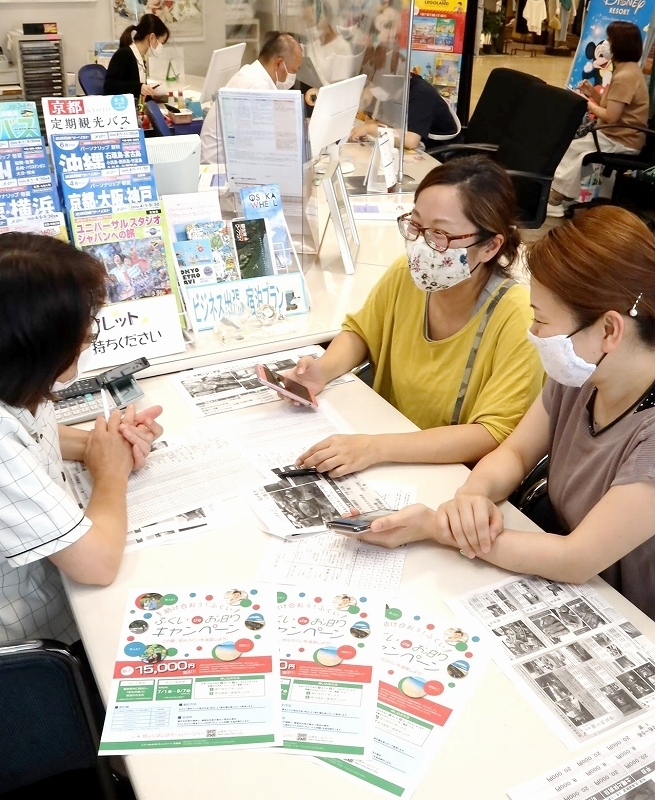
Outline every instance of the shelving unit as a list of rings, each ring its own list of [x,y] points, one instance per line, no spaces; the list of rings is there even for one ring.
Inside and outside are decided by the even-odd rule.
[[[26,35],[12,31],[8,36],[11,42],[12,59],[18,70],[19,82],[22,88],[24,99],[36,103],[41,129],[44,130],[41,102],[41,97],[60,97],[66,95],[66,75],[64,66],[62,37],[56,34]]]

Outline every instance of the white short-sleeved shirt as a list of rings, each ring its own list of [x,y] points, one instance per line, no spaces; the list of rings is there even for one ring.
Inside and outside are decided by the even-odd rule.
[[[52,403],[46,402],[38,407],[34,416],[25,409],[18,409],[0,403],[0,641],[39,637],[73,641],[77,635],[58,570],[47,558],[80,539],[91,527],[91,522],[66,488],[56,420]]]

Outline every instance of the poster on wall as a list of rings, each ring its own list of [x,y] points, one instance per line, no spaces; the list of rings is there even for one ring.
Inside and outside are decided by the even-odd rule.
[[[645,41],[651,19],[655,10],[655,0],[639,0],[618,3],[614,0],[591,0],[586,15],[578,47],[572,65],[566,87],[576,89],[582,81],[587,80],[602,93],[609,84],[612,76],[612,68],[610,48],[606,35],[607,26],[614,21],[630,22],[638,26]]]
[[[110,0],[112,7],[113,30],[115,39],[119,39],[125,28],[138,22],[144,14],[154,14],[160,18],[170,30],[171,38],[177,41],[193,41],[204,40],[204,15],[203,0]]]
[[[411,62],[410,67],[412,72],[419,75],[436,87],[441,95],[455,108],[457,104],[460,72],[463,47],[467,0],[415,0],[412,30]]]

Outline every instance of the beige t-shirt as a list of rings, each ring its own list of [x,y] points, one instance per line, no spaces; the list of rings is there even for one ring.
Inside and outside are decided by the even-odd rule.
[[[587,405],[594,387],[589,383],[580,388],[565,387],[549,379],[542,393],[543,405],[550,418],[550,449],[548,494],[554,508],[569,532],[576,527],[612,486],[655,481],[655,406],[655,391],[638,408],[644,408],[631,413],[607,430],[593,438],[589,430]],[[649,616],[655,620],[655,536],[648,540],[601,573],[603,578]]]
[[[611,81],[601,100],[601,107],[606,108],[609,100],[625,104],[618,124],[646,127],[648,121],[649,101],[648,90],[644,76],[638,64],[634,62],[626,62],[615,65]],[[610,128],[605,135],[627,147],[639,150],[644,146],[645,140],[644,134],[634,130],[614,128]],[[598,128],[602,129],[607,123],[599,122]]]

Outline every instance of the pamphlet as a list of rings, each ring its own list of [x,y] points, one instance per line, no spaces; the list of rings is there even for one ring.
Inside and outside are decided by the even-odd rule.
[[[189,242],[195,242],[200,241],[209,245],[210,263],[214,264],[211,276],[207,273],[199,278],[195,276],[187,282],[193,285],[212,282],[220,282],[236,280],[240,277],[235,261],[234,252],[232,248],[228,223],[221,220],[197,222],[186,226],[186,232]]]
[[[107,169],[86,170],[82,172],[67,172],[60,175],[60,185],[66,209],[77,213],[78,218],[103,213],[119,212],[136,207],[140,207],[157,200],[157,193],[151,165],[146,164]]]
[[[624,729],[621,735],[608,742],[598,745],[597,749],[565,764],[540,777],[508,790],[507,794],[513,800],[572,800],[579,798],[594,800],[652,800],[655,796],[655,716],[651,716],[639,723]],[[655,670],[647,677],[654,692],[655,690]]]
[[[477,686],[490,660],[490,646],[484,635],[445,619],[437,619],[431,614],[403,602],[386,607],[384,626],[373,755],[371,760],[326,758],[320,760],[395,797],[409,798],[418,787],[429,768],[433,759]]]
[[[587,585],[563,584],[532,576],[517,576],[449,601],[456,615],[468,614],[494,636],[498,664],[564,743],[571,748],[590,742],[630,721],[646,716],[655,709],[655,692],[651,679],[655,672],[655,645],[617,611],[598,593]]]
[[[54,167],[58,174],[79,173],[88,170],[100,170],[147,164],[143,132],[139,130],[127,130],[127,131],[88,133],[79,132],[74,134],[62,133],[51,136],[51,143]]]
[[[285,751],[313,754],[372,757],[377,684],[384,616],[384,602],[369,591],[324,584],[319,587],[301,585],[278,590],[278,628],[281,660],[283,745]]]
[[[100,755],[127,754],[167,749],[212,748],[235,749],[273,746],[281,743],[278,641],[275,626],[275,595],[270,587],[238,584],[204,587],[151,586],[131,591],[123,624],[100,746]]]
[[[42,137],[35,103],[31,101],[2,101],[0,105],[0,140],[32,139]]]
[[[245,219],[263,218],[267,220],[274,260],[274,269],[276,274],[300,271],[301,268],[295,248],[291,238],[283,210],[282,199],[279,186],[272,184],[240,189],[240,196]]]
[[[272,251],[266,220],[262,218],[256,219],[237,219],[230,221],[239,272],[242,278],[253,278],[270,276],[274,275]]]

